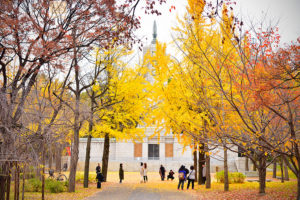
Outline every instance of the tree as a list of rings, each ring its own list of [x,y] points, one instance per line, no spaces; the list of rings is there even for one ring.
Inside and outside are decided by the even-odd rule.
[[[213,140],[213,132],[220,140],[228,138],[225,144],[227,148],[236,151],[234,148],[230,148],[230,145],[239,146],[254,163],[259,172],[260,186],[259,193],[265,193],[265,186],[266,168],[268,165],[266,161],[267,156],[275,153],[281,153],[280,149],[289,141],[289,136],[285,133],[279,135],[279,131],[284,129],[282,122],[269,110],[264,107],[259,105],[256,95],[257,88],[263,86],[262,81],[259,77],[263,77],[265,73],[262,66],[267,62],[271,53],[273,53],[271,44],[278,44],[277,35],[272,33],[272,29],[257,32],[260,39],[260,43],[251,43],[248,35],[242,32],[243,22],[238,20],[232,13],[229,17],[227,5],[221,2],[217,5],[205,4],[204,1],[189,1],[188,13],[183,20],[179,20],[180,26],[175,28],[177,35],[177,45],[182,53],[183,57],[191,63],[189,68],[183,68],[177,71],[184,75],[186,71],[194,78],[186,88],[192,91],[195,96],[204,108],[214,123],[209,129],[210,134],[208,138],[216,142],[217,140]],[[219,118],[222,109],[226,112],[226,119]],[[224,110],[219,107],[220,103],[225,106]],[[222,15],[219,15],[219,9],[222,10]],[[199,74],[203,76],[198,80]],[[237,124],[231,124],[232,120]],[[278,157],[278,154],[272,158]],[[197,106],[200,107],[198,102]]]
[[[107,46],[108,42],[114,39],[119,44],[126,43],[130,46],[134,42],[139,40],[133,37],[133,31],[139,27],[139,18],[134,15],[136,9],[139,4],[140,0],[135,0],[128,2],[117,3],[114,1],[100,0],[92,1],[45,1],[30,0],[28,1],[12,1],[0,0],[1,6],[0,12],[1,18],[0,44],[1,84],[0,100],[1,118],[1,133],[4,140],[5,152],[0,152],[15,155],[17,152],[17,145],[14,140],[15,136],[19,136],[19,129],[22,125],[21,118],[23,114],[25,101],[29,94],[38,76],[45,67],[58,68],[62,70],[69,66],[74,69],[77,84],[75,97],[77,104],[76,103],[75,121],[78,122],[78,102],[80,98],[80,92],[78,78],[79,61],[85,51],[91,50],[93,45],[97,45],[103,48]],[[74,192],[75,188],[75,177],[77,161],[78,143],[78,123],[74,128],[74,146],[72,156],[69,191]],[[155,1],[151,0],[146,2],[145,11],[149,13],[161,14],[154,7]],[[165,0],[159,0],[159,4],[165,2]]]
[[[144,90],[147,86],[144,76],[146,72],[145,68],[141,67],[134,69],[131,68],[123,61],[124,57],[129,55],[129,51],[125,47],[112,45],[110,49],[99,52],[98,56],[103,58],[101,64],[103,70],[101,73],[97,82],[89,93],[94,92],[98,97],[100,101],[95,101],[95,108],[96,122],[93,129],[92,134],[95,137],[104,137],[104,146],[102,160],[102,172],[106,181],[108,168],[109,152],[109,147],[110,139],[123,140],[140,140],[144,137],[141,128],[137,128],[137,125],[142,123],[142,119],[144,119],[148,108],[147,101],[147,94]]]

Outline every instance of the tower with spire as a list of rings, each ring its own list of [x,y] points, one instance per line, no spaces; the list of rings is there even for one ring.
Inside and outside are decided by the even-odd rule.
[[[151,56],[155,54],[156,49],[157,35],[157,25],[155,20],[154,19],[153,26],[153,31],[152,35],[153,37],[151,43],[143,48],[143,58],[147,52],[149,52]],[[148,65],[147,67],[149,68],[152,73],[148,73],[146,76],[146,80],[150,82],[152,85],[154,82],[154,77],[153,77],[155,73],[154,69],[152,65]]]
[[[156,22],[154,19],[153,28],[153,35],[152,33],[153,37],[152,42],[150,43],[155,44],[156,44],[157,32],[157,27]]]

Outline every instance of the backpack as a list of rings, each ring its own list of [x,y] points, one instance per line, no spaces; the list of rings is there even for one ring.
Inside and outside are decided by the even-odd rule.
[[[184,173],[182,172],[180,172],[178,176],[179,178],[179,180],[184,180],[185,178],[184,177]]]

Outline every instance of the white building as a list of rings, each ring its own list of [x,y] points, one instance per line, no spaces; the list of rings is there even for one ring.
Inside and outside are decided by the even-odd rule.
[[[146,162],[150,171],[158,171],[161,164],[163,164],[167,171],[171,169],[177,171],[182,164],[188,167],[193,164],[193,158],[192,151],[189,146],[187,147],[182,146],[178,141],[178,139],[171,134],[166,135],[161,132],[159,139],[156,137],[151,137],[154,133],[155,127],[146,127],[145,132],[146,137],[143,139],[143,143],[135,143],[131,141],[117,141],[111,138],[108,171],[118,171],[120,163],[123,163],[124,169],[127,171],[139,171],[140,167],[140,162]],[[92,138],[90,160],[90,170],[94,170],[97,164],[102,162],[102,158],[104,142],[104,138]],[[228,151],[228,165],[230,171],[244,171],[244,158],[239,158],[237,153]],[[211,172],[215,172],[217,166],[222,171],[223,165],[223,149],[215,149],[211,158]],[[79,155],[78,170],[83,170],[85,158],[87,138],[80,138],[79,149]],[[156,39],[157,35],[156,30],[156,24],[154,21],[153,34],[153,39],[150,45],[143,48],[143,55],[147,52],[154,53],[156,49]],[[151,83],[155,82],[151,74],[147,74],[147,80]]]

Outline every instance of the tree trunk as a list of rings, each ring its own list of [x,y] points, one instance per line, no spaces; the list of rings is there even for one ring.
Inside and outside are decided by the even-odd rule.
[[[10,198],[10,192],[11,178],[11,173],[10,162],[8,165],[8,172],[7,183],[6,187],[7,185],[6,192],[7,190],[6,196],[7,194],[6,199],[7,200],[11,199]]]
[[[277,174],[276,176],[277,170],[277,164],[276,160],[274,160],[273,165],[273,176],[271,177],[276,178]]]
[[[266,158],[265,156],[261,156],[261,158],[259,160],[259,169],[258,167],[259,175],[259,193],[261,194],[265,194],[266,180]]]
[[[0,200],[5,200],[5,183],[7,179],[7,176],[3,174],[4,175],[0,175],[0,184],[1,182],[0,187]]]
[[[284,166],[284,180],[289,181],[288,167],[286,163],[287,162],[283,162]]]
[[[250,158],[246,157],[245,162],[245,171],[249,171],[249,159]]]
[[[70,173],[69,178],[69,192],[75,192],[75,187],[76,175],[78,159],[79,149],[79,129],[80,131],[79,118],[80,114],[79,112],[80,94],[77,93],[76,96],[75,112],[74,121],[74,138],[71,155]],[[76,77],[78,76],[78,70],[76,70],[75,73],[77,74]],[[77,87],[79,88],[79,82]],[[78,68],[78,65],[77,67],[74,68]],[[78,88],[77,92],[79,90]]]
[[[284,183],[284,179],[283,168],[283,162],[282,157],[280,163],[281,177],[281,183]]]
[[[198,184],[200,185],[204,183],[203,178],[203,166],[205,159],[204,144],[200,144],[199,146],[198,159]]]
[[[87,139],[86,154],[85,162],[84,175],[84,188],[88,188],[89,176],[89,171],[90,157],[91,141],[91,137],[90,132]]]
[[[74,90],[73,90],[75,97],[74,121],[73,127],[74,133],[73,144],[71,154],[70,174],[69,177],[69,192],[75,192],[75,186],[77,166],[78,161],[79,149],[79,141],[80,121],[80,97],[81,93],[80,86],[80,76],[79,78],[80,72],[80,68],[78,64],[77,50],[74,44],[74,63],[75,81],[75,85],[76,89]],[[76,43],[75,37],[76,33],[76,30],[75,28],[73,33],[72,31],[73,41],[75,45]]]
[[[41,174],[40,169],[41,171],[39,163],[40,162],[36,163],[36,176],[40,181],[41,179]]]
[[[254,164],[254,161],[253,164],[253,171],[254,171],[258,170],[256,168],[255,162],[256,164],[256,159]]]
[[[224,191],[229,191],[229,183],[228,174],[228,170],[227,155],[227,149],[224,145]]]
[[[15,194],[14,198],[15,200],[19,200],[19,167],[17,162],[15,162],[15,181],[14,179],[15,183],[14,194]]]
[[[43,141],[42,156],[42,200],[46,199],[45,198],[45,145]]]
[[[14,200],[18,199],[16,197],[16,193],[17,189],[16,191],[17,186],[16,185],[17,183],[16,178],[17,180],[16,169],[16,165],[14,162],[15,168],[13,172],[14,174],[13,182],[14,180]]]
[[[93,128],[93,120],[94,108],[95,94],[96,93],[92,92],[91,99],[91,106],[89,124],[89,131],[87,140],[86,153],[85,163],[84,174],[84,188],[88,188],[89,176],[89,170],[90,158],[91,140],[92,136],[91,135]]]
[[[109,134],[107,133],[105,133],[104,145],[102,161],[102,173],[104,178],[104,182],[108,181],[107,180],[108,163],[109,159],[109,155],[110,141]]]
[[[26,166],[24,166],[23,169],[22,185],[22,200],[24,200],[25,186],[25,178],[26,170]]]
[[[206,147],[205,150],[206,155],[205,156],[206,175],[206,187],[207,189],[211,188],[211,183],[210,168],[210,157],[209,153],[208,148],[209,147],[205,146]]]
[[[53,146],[49,145],[49,162],[48,160],[49,164],[48,162],[49,166],[49,169],[53,168],[52,167],[53,158],[52,147]]]
[[[8,163],[1,163],[1,169],[2,175],[0,175],[0,200],[5,200],[6,187],[4,186],[6,186],[5,182],[6,184],[9,175],[8,174]]]
[[[16,179],[17,183],[17,200],[19,200],[20,194],[20,168],[18,164],[17,167],[17,181]]]
[[[74,140],[72,148],[71,157],[70,171],[69,180],[69,192],[75,192],[75,184],[76,174],[78,158],[79,148],[79,128],[78,125],[74,131]]]
[[[297,178],[297,200],[300,200],[300,175],[298,171]]]
[[[61,172],[61,144],[58,143],[56,149],[55,158],[55,162],[56,170],[57,172]]]
[[[194,163],[195,177],[195,182],[197,182],[197,146],[195,143],[194,145],[193,159]]]

